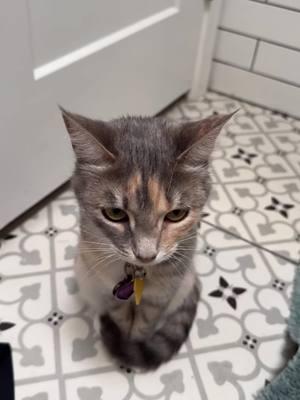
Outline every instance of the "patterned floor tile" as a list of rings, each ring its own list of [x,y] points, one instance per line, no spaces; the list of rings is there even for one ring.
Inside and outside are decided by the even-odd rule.
[[[80,299],[72,267],[78,230],[78,215],[73,198],[69,197],[54,200],[32,220],[27,221],[16,230],[16,236],[7,240],[0,250],[2,279],[0,285],[0,340],[12,344],[15,372],[17,400],[93,400],[117,398],[121,400],[156,399],[198,399],[203,400],[226,397],[237,400],[250,399],[276,371],[282,364],[281,351],[288,312],[288,304],[295,266],[283,258],[277,257],[204,222],[199,230],[195,263],[201,284],[201,298],[196,319],[188,341],[174,360],[150,375],[129,373],[114,365],[103,349],[99,335],[99,324],[97,316],[92,313]],[[23,272],[23,266],[17,263],[23,248],[23,241],[32,240],[31,250],[40,253],[40,237],[47,240],[48,252],[43,256],[48,258],[45,268]],[[290,248],[284,243],[275,247],[284,256]],[[11,253],[16,253],[16,258],[11,260]],[[13,273],[5,266],[10,265]],[[72,245],[72,251],[67,250]]]
[[[6,237],[0,239],[0,273],[3,277],[8,276],[30,274],[35,272],[39,273],[45,271],[49,271],[51,267],[50,258],[49,240],[48,239],[50,230],[47,206],[24,221],[24,223],[5,236]]]
[[[206,210],[207,214],[199,231],[195,263],[201,286],[201,298],[196,318],[189,339],[175,358],[154,373],[145,374],[131,373],[114,365],[103,349],[99,335],[99,320],[81,301],[72,267],[78,238],[78,208],[72,192],[68,189],[2,239],[0,245],[0,341],[11,343],[15,368],[16,400],[112,400],[191,399],[204,400],[229,398],[233,400],[250,400],[278,370],[283,362],[281,352],[295,267],[289,260],[299,260],[300,228],[298,166],[300,122],[209,92],[203,102],[195,103],[183,102],[169,112],[173,118],[200,118],[213,112],[230,112],[240,107],[241,111],[225,129],[213,162],[213,190]],[[252,242],[266,248],[262,250]]]
[[[156,372],[145,374],[137,374],[125,375],[120,371],[112,371],[89,375],[81,378],[66,380],[67,400],[76,400],[99,399],[101,398],[106,399],[128,399],[132,400],[147,399],[155,399],[159,400],[170,399],[179,400],[184,399],[199,400],[199,392],[195,380],[191,366],[188,360],[174,360],[162,367]]]
[[[214,113],[226,113],[240,109],[228,123],[223,130],[218,140],[218,145],[213,157],[212,167],[213,181],[213,189],[205,211],[207,220],[215,225],[251,242],[270,249],[273,243],[284,242],[288,250],[286,256],[296,263],[300,263],[300,122],[291,118],[213,93],[209,93],[201,102],[189,102],[185,100],[166,113],[172,119],[191,120],[200,119]],[[292,253],[288,249],[290,245],[298,249]]]
[[[256,361],[254,356],[250,352],[243,348],[239,347],[219,350],[202,355],[197,355],[196,360],[199,367],[199,372],[202,378],[208,399],[222,399],[227,398],[231,400],[253,400],[254,387],[263,387],[265,380],[269,376],[268,372],[261,369],[259,379],[257,379],[256,372]],[[245,382],[248,387],[245,392]]]
[[[33,377],[42,379],[42,377],[55,373],[55,354],[54,333],[52,327],[48,322],[48,317],[52,309],[53,298],[49,277],[43,274],[41,275],[27,276],[24,278],[14,278],[3,281],[0,286],[0,310],[1,322],[4,323],[4,328],[0,330],[1,335],[0,340],[4,342],[9,342],[13,349],[14,374],[17,381],[20,380],[29,379]]]
[[[59,385],[57,380],[52,380],[54,381],[49,381],[41,382],[30,384],[20,385],[16,387],[16,399],[19,400],[55,400],[59,399]]]

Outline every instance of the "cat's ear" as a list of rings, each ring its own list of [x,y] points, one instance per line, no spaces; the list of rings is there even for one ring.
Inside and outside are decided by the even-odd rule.
[[[224,125],[237,111],[233,113],[224,115],[214,115],[199,121],[195,121],[184,123],[177,138],[178,144],[178,148],[177,167],[182,170],[191,171],[195,171],[208,165],[209,158],[214,148],[215,142]]]
[[[63,119],[71,140],[72,146],[78,162],[94,166],[100,169],[104,169],[113,164],[116,160],[116,155],[113,146],[113,139],[114,133],[109,125],[102,121],[96,121],[67,111],[61,107],[59,107],[62,113]]]

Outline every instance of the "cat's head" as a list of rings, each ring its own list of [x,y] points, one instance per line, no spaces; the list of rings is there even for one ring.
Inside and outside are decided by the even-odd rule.
[[[73,184],[80,206],[82,235],[90,241],[99,242],[99,248],[113,253],[123,260],[136,265],[156,264],[164,261],[175,253],[180,247],[186,248],[188,237],[193,235],[200,218],[202,209],[207,199],[210,187],[208,165],[215,141],[222,127],[232,115],[217,115],[195,122],[181,122],[175,123],[159,117],[129,117],[117,119],[107,122],[93,120],[61,110],[76,156],[76,166],[73,179]]]

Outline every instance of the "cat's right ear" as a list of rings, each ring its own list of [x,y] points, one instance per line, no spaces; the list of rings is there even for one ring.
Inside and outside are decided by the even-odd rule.
[[[222,115],[214,115],[199,121],[194,121],[184,122],[181,128],[178,138],[178,148],[179,154],[176,159],[177,163],[177,168],[183,170],[196,173],[202,168],[207,166],[217,138],[222,128],[225,124],[238,110],[230,114]]]
[[[113,139],[114,133],[108,124],[102,121],[97,121],[75,114],[68,112],[60,106],[59,107],[61,111],[63,119],[71,140],[72,146],[78,163],[87,164],[97,167],[99,169],[105,169],[112,165],[116,160],[116,155],[113,146]]]

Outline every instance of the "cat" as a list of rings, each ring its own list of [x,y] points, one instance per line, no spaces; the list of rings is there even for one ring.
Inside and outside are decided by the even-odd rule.
[[[138,368],[145,371],[155,369],[175,355],[187,338],[195,317],[199,296],[199,284],[193,264],[193,255],[196,244],[196,229],[201,217],[201,212],[210,191],[209,162],[215,141],[223,126],[233,115],[215,115],[199,121],[189,122],[172,122],[162,117],[124,117],[106,122],[87,118],[62,109],[62,114],[76,157],[76,164],[72,180],[73,186],[80,208],[80,237],[75,267],[75,271],[82,296],[99,315],[103,344],[112,357],[126,367]],[[133,296],[129,297],[132,291],[132,281],[137,273],[142,273],[144,286],[140,304],[136,305]],[[124,301],[124,291],[129,290],[128,299]]]

